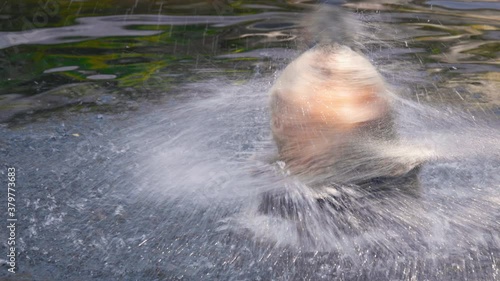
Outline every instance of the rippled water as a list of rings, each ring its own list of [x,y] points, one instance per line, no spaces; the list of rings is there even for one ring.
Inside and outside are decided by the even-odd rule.
[[[276,151],[270,138],[268,92],[279,71],[307,46],[301,40],[301,19],[313,4],[306,1],[274,1],[230,2],[220,1],[131,2],[127,1],[86,1],[4,4],[1,9],[0,58],[0,118],[2,122],[0,148],[4,168],[14,166],[18,172],[18,274],[7,274],[6,256],[2,257],[2,276],[15,280],[344,280],[500,280],[500,144],[499,54],[500,6],[494,1],[354,1],[343,5],[363,27],[358,36],[349,25],[345,30],[346,42],[368,55],[399,96],[396,103],[398,133],[407,140],[434,153],[433,161],[425,163],[417,174],[387,182],[373,182],[368,189],[352,185],[335,185],[318,193],[288,175],[272,158]],[[406,152],[390,151],[404,158]],[[1,243],[2,252],[7,253],[5,242]]]

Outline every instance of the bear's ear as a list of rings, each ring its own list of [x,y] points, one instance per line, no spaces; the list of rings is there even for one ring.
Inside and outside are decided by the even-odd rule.
[[[286,108],[287,106],[285,101],[282,97],[282,92],[278,90],[274,90],[271,97],[271,105],[270,103],[271,111],[271,126],[273,131],[281,131],[283,128],[283,117],[287,118],[286,117],[287,111],[290,110]]]

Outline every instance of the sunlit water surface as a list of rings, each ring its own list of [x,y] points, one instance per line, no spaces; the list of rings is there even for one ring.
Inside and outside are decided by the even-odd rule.
[[[499,8],[495,2],[465,3],[453,1],[390,1],[385,5],[373,1],[346,4],[365,31],[358,37],[350,38],[373,60],[399,97],[394,100],[398,131],[405,145],[385,151],[406,162],[420,157],[428,159],[416,176],[374,184],[369,188],[335,184],[326,189],[313,189],[291,175],[272,157],[276,154],[269,127],[268,91],[279,72],[301,49],[298,17],[305,13],[304,4],[234,4],[214,13],[212,5],[191,3],[203,17],[195,14],[189,5],[137,7],[102,11],[103,16],[77,18],[75,24],[56,24],[23,31],[12,16],[0,38],[6,81],[2,84],[1,117],[4,123],[0,151],[5,167],[15,166],[18,172],[18,275],[1,274],[13,280],[73,280],[77,279],[116,280],[500,280],[500,145],[498,52]],[[264,194],[280,194],[275,211],[262,211]],[[74,11],[69,8],[59,8],[59,13]],[[82,4],[80,11],[92,10]]]

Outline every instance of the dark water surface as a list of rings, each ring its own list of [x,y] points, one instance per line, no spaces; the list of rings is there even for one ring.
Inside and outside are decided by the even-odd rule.
[[[426,1],[422,0],[352,1],[342,5],[371,33],[357,42],[406,102],[399,110],[400,133],[446,157],[424,165],[408,191],[403,183],[390,183],[395,188],[375,195],[347,186],[338,189],[346,194],[343,209],[317,206],[299,182],[282,180],[274,165],[266,164],[258,157],[274,152],[270,137],[267,93],[279,71],[301,51],[300,32],[301,17],[317,4],[312,1],[61,1],[0,1],[0,147],[4,228],[0,233],[1,280],[500,280],[500,28],[500,7],[497,1]],[[289,200],[298,208],[300,222],[267,216],[256,211],[261,193],[283,185],[303,192]],[[8,273],[7,190],[7,168],[16,168],[16,274]],[[342,1],[330,1],[330,5],[340,6]]]

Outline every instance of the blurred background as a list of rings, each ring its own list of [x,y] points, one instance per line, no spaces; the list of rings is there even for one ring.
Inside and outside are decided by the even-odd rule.
[[[188,1],[4,1],[0,11],[0,65],[1,76],[0,93],[1,103],[0,120],[4,122],[36,119],[61,110],[86,111],[123,111],[135,106],[134,101],[172,94],[169,90],[183,83],[223,76],[238,79],[273,73],[281,59],[292,56],[288,50],[294,47],[301,14],[316,3],[312,1],[230,1],[224,0]],[[371,31],[382,40],[393,45],[386,57],[390,60],[412,60],[427,72],[440,74],[433,83],[446,83],[445,88],[455,88],[460,94],[428,95],[424,89],[417,94],[423,100],[434,102],[467,102],[498,113],[498,85],[499,22],[500,4],[495,1],[382,1],[328,1],[333,5],[343,5],[361,21],[379,24]],[[386,31],[396,27],[398,32]]]

